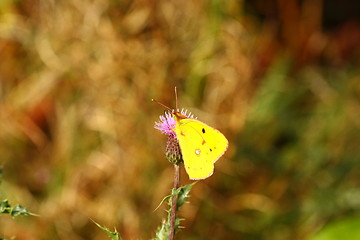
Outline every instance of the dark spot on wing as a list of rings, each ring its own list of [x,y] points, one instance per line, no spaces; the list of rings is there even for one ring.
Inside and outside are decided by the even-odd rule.
[[[205,133],[205,129],[203,128],[202,127],[202,132]]]
[[[212,149],[210,147],[210,152],[212,152]]]

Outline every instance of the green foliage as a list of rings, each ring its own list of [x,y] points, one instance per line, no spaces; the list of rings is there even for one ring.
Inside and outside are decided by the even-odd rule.
[[[172,190],[172,194],[165,197],[163,199],[160,204],[161,205],[164,201],[168,199],[168,204],[170,208],[167,212],[168,213],[167,220],[163,220],[163,222],[161,226],[157,229],[155,238],[152,239],[155,240],[165,240],[169,239],[170,231],[171,208],[172,207],[172,197],[177,196],[177,210],[186,202],[189,196],[190,191],[192,187],[196,182],[193,183],[185,186],[183,186]],[[118,233],[116,228],[114,232],[111,231],[107,228],[93,221],[97,226],[107,233],[110,238],[114,240],[121,240],[121,238]],[[175,225],[175,231],[180,228],[180,223],[181,219],[177,217],[176,216]]]
[[[33,215],[35,214],[30,213],[27,209],[20,205],[19,204],[13,207],[10,205],[7,199],[0,201],[0,216],[3,214],[8,214],[12,216],[13,217],[22,216]],[[1,184],[3,176],[3,170],[4,169],[0,168],[0,184]],[[5,240],[5,238],[0,238],[0,240]],[[13,239],[15,238],[10,238]]]
[[[0,202],[0,215],[5,214],[9,214],[14,217],[19,216],[21,216],[32,215],[27,209],[20,205],[19,204],[13,207],[12,208],[8,201],[9,200],[4,200]]]
[[[161,226],[157,229],[155,238],[152,239],[155,240],[165,240],[169,239],[170,231],[171,210],[172,204],[172,198],[173,196],[177,196],[177,210],[186,202],[189,196],[189,193],[191,189],[196,182],[193,183],[188,185],[182,186],[177,189],[172,189],[172,194],[165,197],[162,201],[162,202],[167,199],[168,199],[168,205],[170,206],[169,210],[167,210],[168,215],[166,220],[163,220],[163,222]],[[176,216],[175,225],[175,234],[180,227],[181,229],[180,223],[181,219],[177,217]]]
[[[109,230],[109,229],[103,226],[102,226],[96,222],[94,221],[93,221],[95,224],[105,232],[107,233],[109,237],[113,240],[121,240],[121,238],[119,234],[115,228],[115,231],[113,232]]]
[[[360,239],[360,216],[356,216],[354,217],[347,218],[341,219],[339,220],[329,224],[322,230],[317,234],[312,237],[311,240],[328,240],[349,239]]]

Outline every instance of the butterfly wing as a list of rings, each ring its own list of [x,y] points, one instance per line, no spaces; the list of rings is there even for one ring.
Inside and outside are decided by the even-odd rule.
[[[228,141],[222,133],[202,122],[195,119],[187,118],[176,121],[177,122],[175,130],[179,143],[183,158],[186,171],[188,174],[190,179],[203,179],[212,175],[214,168],[214,164],[225,152],[228,146]]]

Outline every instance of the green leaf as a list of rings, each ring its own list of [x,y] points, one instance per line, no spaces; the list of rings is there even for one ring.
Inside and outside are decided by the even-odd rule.
[[[8,200],[4,199],[6,200],[1,201],[0,204],[0,215],[3,214],[9,214],[14,217],[22,215],[24,216],[29,215],[35,215],[31,213],[27,210],[27,209],[20,205],[16,205],[15,207],[11,207],[11,206],[8,201]]]
[[[116,240],[121,240],[121,236],[120,238],[119,234],[115,228],[115,231],[113,232],[111,231],[107,228],[103,226],[102,226],[93,220],[92,220],[95,224],[105,232],[106,232],[111,239]]]
[[[186,202],[189,197],[189,192],[190,194],[191,189],[196,182],[194,182],[194,183],[180,187],[175,191],[179,192],[176,194],[178,195],[177,208],[181,207]]]
[[[11,216],[27,215],[29,215],[32,213],[28,212],[28,210],[27,209],[20,205],[16,205],[13,209],[12,207],[11,214]]]
[[[0,202],[0,214],[5,213],[3,214],[8,214],[9,212],[10,207],[11,209],[10,203],[9,205],[8,200],[4,200]]]

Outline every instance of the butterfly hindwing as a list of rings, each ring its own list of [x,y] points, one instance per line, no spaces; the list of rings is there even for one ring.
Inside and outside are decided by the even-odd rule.
[[[186,171],[191,179],[203,179],[212,175],[214,168],[214,163],[223,155],[227,148],[228,142],[222,133],[215,129],[196,119],[187,118],[178,120],[175,130],[178,139],[182,154]]]
[[[215,163],[225,152],[227,149],[228,145],[228,141],[223,134],[219,131],[199,121],[198,122],[202,124],[201,125],[202,129],[201,128],[201,133],[206,142],[206,145],[212,154],[211,160]]]

